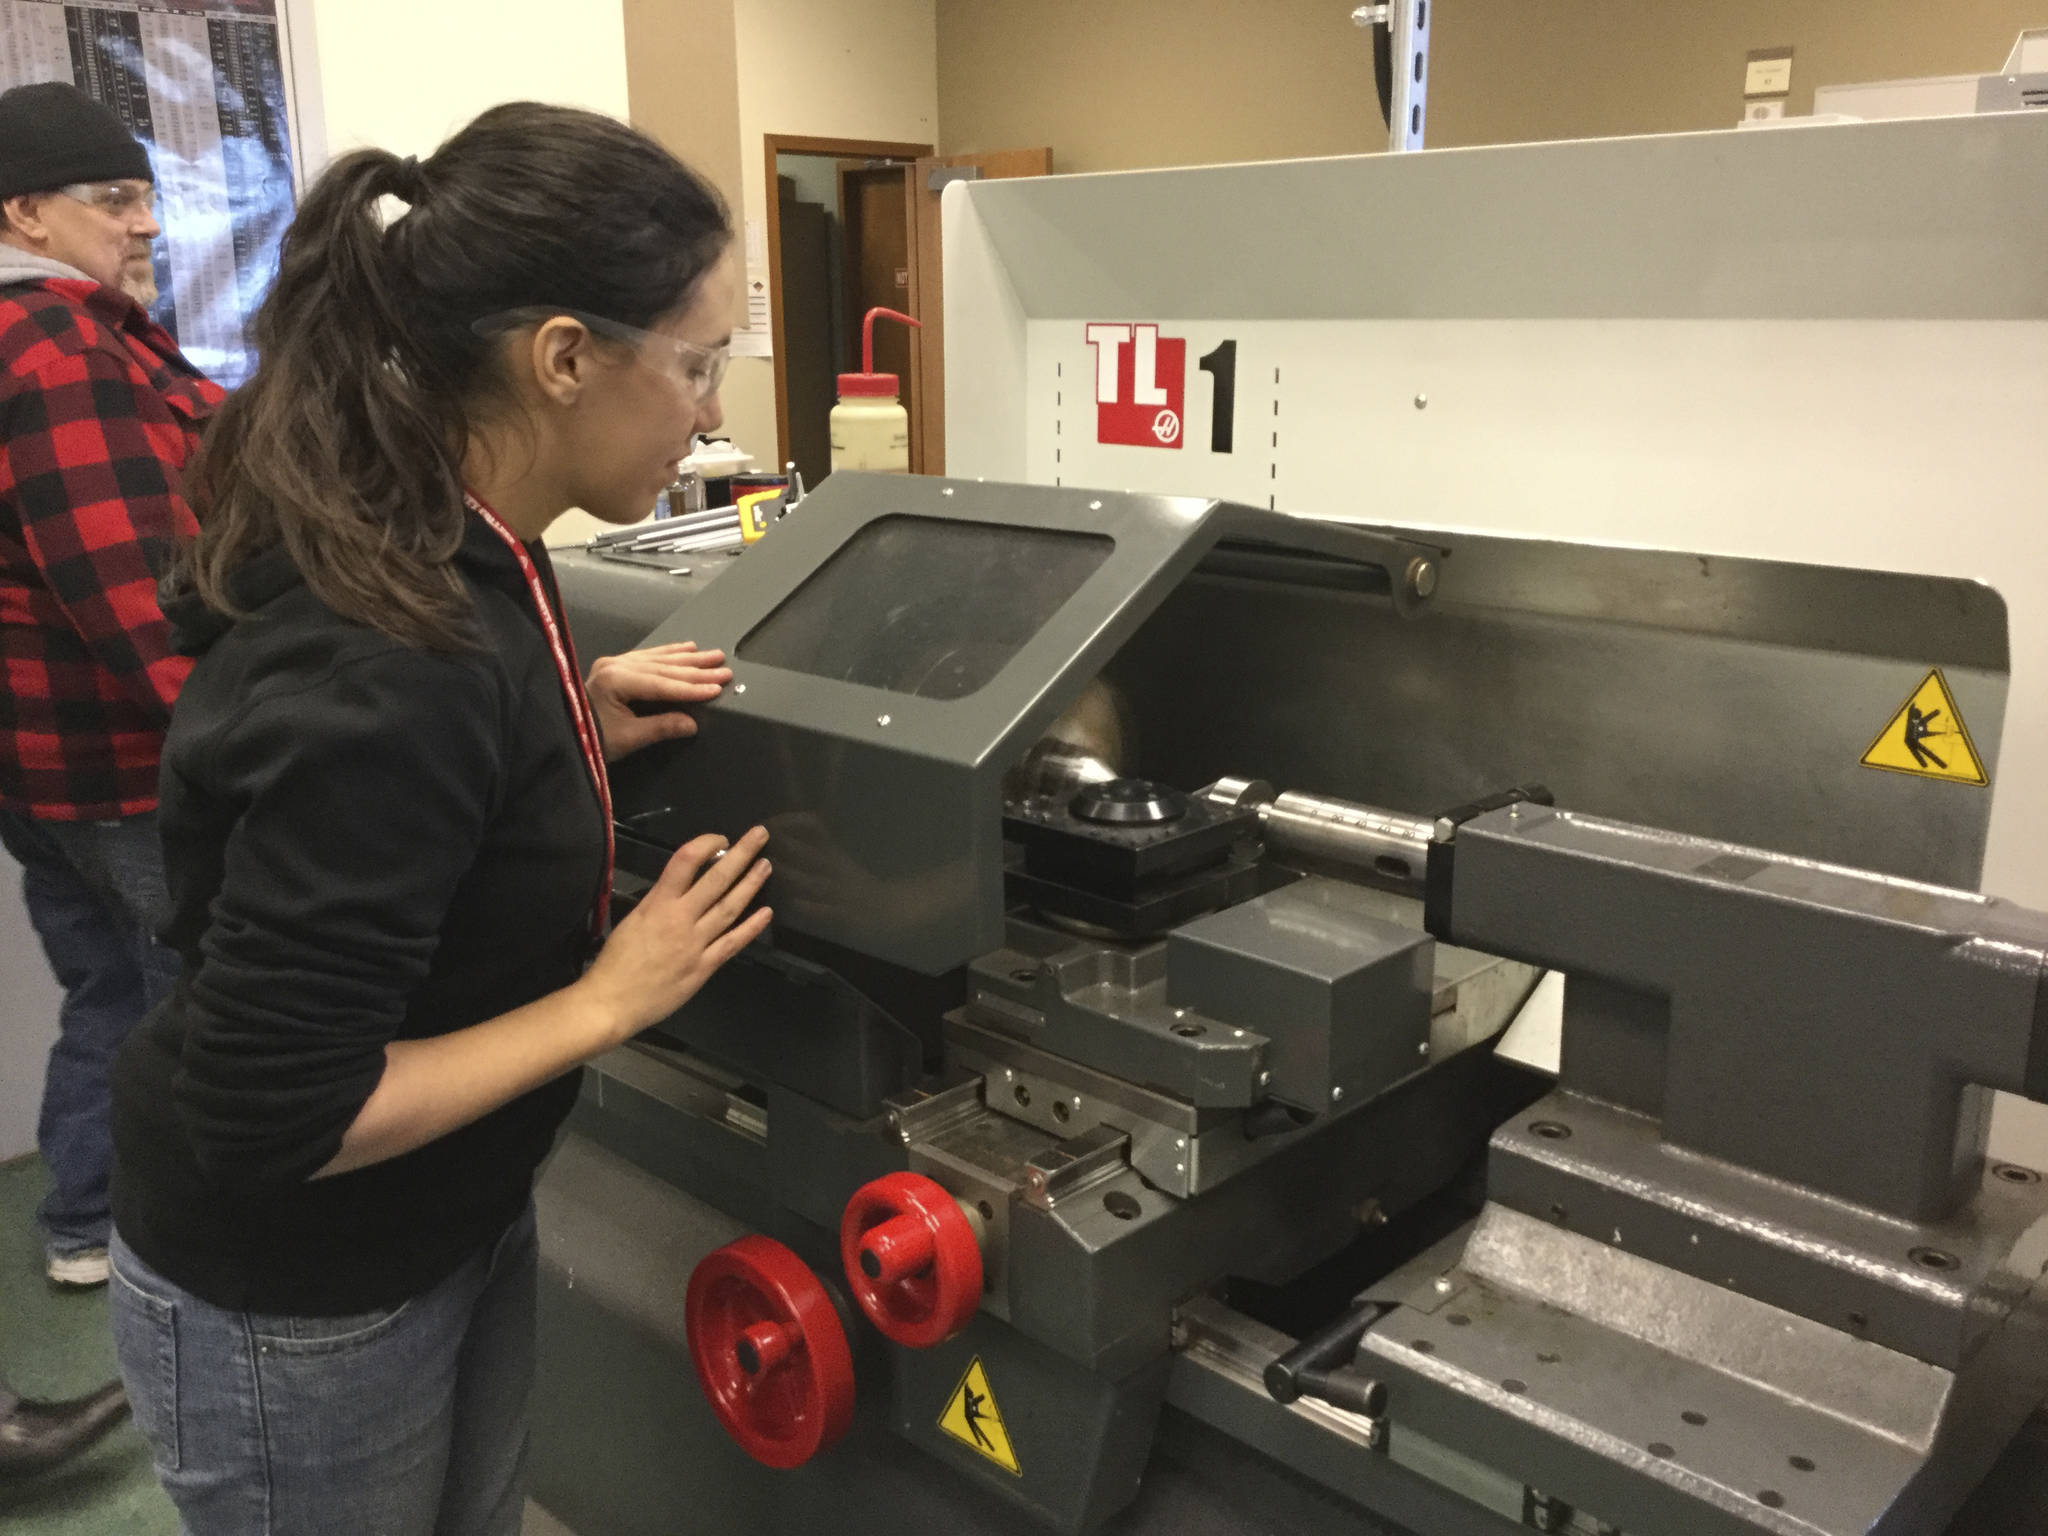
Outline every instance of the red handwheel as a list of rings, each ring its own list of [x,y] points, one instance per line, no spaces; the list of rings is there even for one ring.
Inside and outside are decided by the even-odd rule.
[[[685,1321],[691,1356],[702,1390],[726,1432],[756,1461],[782,1470],[799,1466],[843,1436],[852,1422],[855,1394],[852,1357],[840,1318],[817,1275],[784,1244],[752,1234],[707,1255],[693,1270],[686,1294]]]
[[[841,1220],[841,1251],[846,1277],[858,1304],[882,1334],[898,1344],[919,1348],[937,1345],[963,1329],[979,1307],[983,1284],[983,1260],[976,1232],[954,1197],[935,1181],[915,1173],[895,1172],[856,1190]]]

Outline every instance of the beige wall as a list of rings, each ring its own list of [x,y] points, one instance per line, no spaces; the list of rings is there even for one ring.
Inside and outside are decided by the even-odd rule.
[[[765,170],[762,142],[766,133],[937,143],[939,118],[935,0],[735,0],[739,63],[740,130],[749,217],[762,214]]]
[[[624,0],[633,120],[718,180],[741,227],[765,215],[764,135],[775,134],[938,142],[937,44],[934,0]],[[775,419],[772,364],[766,359],[735,358],[723,394],[727,432],[764,467],[781,464]]]
[[[714,183],[735,210],[744,194],[739,135],[739,95],[735,8],[733,0],[624,0],[623,23],[631,122],[666,145]]]
[[[940,111],[946,152],[1050,143],[1059,170],[1106,170],[1359,152],[1385,147],[1366,36],[1349,23],[1350,0],[1036,0],[1031,4],[938,0]],[[1791,44],[1795,50],[1791,113],[1810,111],[1814,84],[1996,69],[2022,26],[2048,24],[2048,0],[1540,0],[1440,0],[1433,24],[1428,137],[1433,146],[1730,127],[1740,118],[1743,63],[1749,49]]]
[[[769,133],[937,142],[938,106],[935,0],[625,0],[625,26],[633,120],[712,176],[725,192],[744,236],[746,220],[764,218],[766,177],[763,138]],[[763,467],[779,464],[771,361],[736,357],[723,392],[727,433]]]
[[[937,143],[939,109],[934,0],[735,0],[739,66],[739,126],[747,219],[764,219],[766,178],[764,140],[768,133]],[[736,359],[726,393],[728,419],[740,444],[764,467],[780,467],[783,451],[776,438],[772,363],[765,359]]]
[[[629,91],[622,0],[579,0],[574,26],[563,26],[560,7],[549,0],[311,0],[320,123],[307,140],[332,156],[366,144],[426,157],[447,135],[488,107],[508,100],[531,99],[578,106],[627,118]],[[602,525],[574,510],[551,527],[549,541],[560,544],[587,537]]]
[[[939,112],[947,154],[1050,145],[1058,172],[1352,153],[1385,146],[1385,130],[1378,115],[1369,38],[1349,21],[1351,5],[1334,0],[1033,0],[938,0]]]
[[[310,0],[326,150],[331,156],[367,144],[424,156],[452,131],[489,106],[506,100],[533,99],[582,106],[624,118],[628,94],[620,0],[577,0],[574,25],[563,25],[561,5],[546,0]]]
[[[1431,66],[1430,140],[1440,146],[1730,127],[1741,117],[1744,62],[1749,50],[1787,45],[1795,50],[1788,115],[1809,114],[1816,85],[1996,70],[2022,28],[2048,23],[2046,0],[1682,0],[1444,0],[1437,16]]]
[[[623,40],[631,121],[676,153],[717,187],[738,220],[744,192],[738,129],[738,79],[734,0],[623,0]],[[603,530],[594,518],[573,510],[550,529],[549,543],[577,542]],[[743,296],[735,306],[734,323],[744,319]]]

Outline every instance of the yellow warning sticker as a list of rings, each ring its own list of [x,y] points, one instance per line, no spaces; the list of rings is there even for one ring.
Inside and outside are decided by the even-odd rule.
[[[977,1355],[948,1399],[938,1422],[942,1431],[1013,1474],[1021,1476],[1021,1469],[990,1387],[982,1362]]]
[[[1860,761],[1864,766],[1982,787],[1988,786],[1988,777],[1941,670],[1932,670],[1890,721]]]

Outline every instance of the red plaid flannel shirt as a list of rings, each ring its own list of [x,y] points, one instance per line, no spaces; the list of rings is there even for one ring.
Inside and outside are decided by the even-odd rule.
[[[175,487],[204,422],[225,396],[184,359],[172,338],[127,297],[91,282],[49,278],[0,289],[0,738],[0,807],[49,820],[105,820],[148,811],[156,805],[158,762],[170,711],[192,662],[174,653],[155,584],[178,539],[197,534],[196,521]]]

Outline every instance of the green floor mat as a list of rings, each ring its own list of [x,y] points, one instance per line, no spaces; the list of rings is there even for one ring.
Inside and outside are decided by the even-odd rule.
[[[22,1396],[61,1399],[89,1392],[116,1375],[104,1288],[83,1292],[60,1292],[48,1283],[34,1210],[48,1182],[40,1159],[31,1157],[0,1166],[0,1376]],[[93,1449],[67,1465],[35,1479],[0,1483],[0,1534],[36,1536],[176,1536],[179,1521],[155,1480],[147,1446],[132,1424],[124,1423]]]

